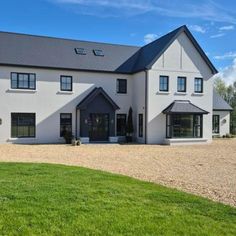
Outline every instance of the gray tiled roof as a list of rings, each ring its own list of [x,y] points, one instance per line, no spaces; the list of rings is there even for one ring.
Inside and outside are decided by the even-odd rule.
[[[165,109],[163,111],[164,114],[176,114],[180,113],[197,114],[206,114],[210,113],[198,107],[190,102],[191,101],[185,100],[176,100],[172,103]]]
[[[121,73],[133,73],[150,69],[153,64],[177,37],[180,33],[185,32],[214,74],[218,72],[217,71],[198,44],[186,26],[182,26],[149,44],[143,47],[129,46],[110,44],[73,40],[55,38],[29,35],[3,32],[0,32],[0,64],[6,65],[30,66],[35,67],[52,68],[91,71],[99,71]],[[79,55],[75,53],[75,48],[84,48],[88,55]],[[94,49],[98,49],[103,50],[105,57],[95,56],[93,52]]]
[[[216,110],[229,111],[233,110],[232,107],[219,95],[214,89],[213,94],[213,110]]]

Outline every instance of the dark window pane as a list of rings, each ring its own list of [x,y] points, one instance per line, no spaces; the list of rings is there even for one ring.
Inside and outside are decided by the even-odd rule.
[[[69,132],[72,133],[72,114],[70,113],[61,113],[60,116],[60,134],[61,138],[63,136],[65,132]]]
[[[139,114],[139,137],[143,137],[143,114]]]
[[[104,54],[102,50],[93,50],[95,56],[104,56]]]
[[[30,89],[34,90],[36,86],[36,78],[35,74],[19,73],[11,73],[11,88],[16,89]]]
[[[167,115],[166,126],[166,134],[167,138],[198,138],[202,137],[202,115],[196,115],[188,114],[190,115],[184,114],[176,114],[172,115]]]
[[[125,79],[117,79],[117,93],[119,93],[126,94],[127,92],[127,80]]]
[[[159,81],[159,90],[162,91],[168,91],[169,87],[168,89],[169,86],[168,84],[169,82],[169,77],[167,76],[160,76]]]
[[[203,91],[203,79],[201,78],[195,78],[194,83],[194,89],[195,93],[202,93]]]
[[[213,115],[213,122],[212,127],[214,135],[215,134],[219,134],[220,130],[220,116],[218,115]]]
[[[72,91],[72,77],[70,76],[61,76],[61,91]]]
[[[117,114],[117,136],[125,136],[126,134],[126,114]]]
[[[11,116],[11,136],[14,138],[22,138],[35,137],[35,114],[33,113],[12,113]]]
[[[84,48],[75,48],[75,50],[76,54],[81,55],[86,55],[86,52]]]
[[[186,77],[178,77],[177,80],[177,91],[180,92],[186,92]]]

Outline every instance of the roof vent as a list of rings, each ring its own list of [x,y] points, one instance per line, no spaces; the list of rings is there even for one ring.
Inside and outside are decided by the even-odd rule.
[[[102,50],[95,49],[97,50],[93,50],[95,56],[102,56],[103,58],[104,54]]]
[[[81,55],[86,55],[86,50],[83,48],[75,48],[75,50],[76,54]]]

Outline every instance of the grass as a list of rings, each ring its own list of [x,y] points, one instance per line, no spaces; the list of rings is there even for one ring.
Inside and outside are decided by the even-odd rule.
[[[213,202],[209,200],[157,185],[136,180],[131,178],[83,168],[42,164],[16,164],[0,163],[0,235],[124,235],[215,235],[236,235],[236,208]]]

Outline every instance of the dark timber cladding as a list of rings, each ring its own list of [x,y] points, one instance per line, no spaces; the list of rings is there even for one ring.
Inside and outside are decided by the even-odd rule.
[[[119,107],[109,96],[101,87],[93,89],[79,104],[76,108],[80,110],[80,137],[89,137],[93,141],[106,141],[109,136],[115,136],[115,110],[119,109]],[[103,133],[106,132],[106,134]]]

